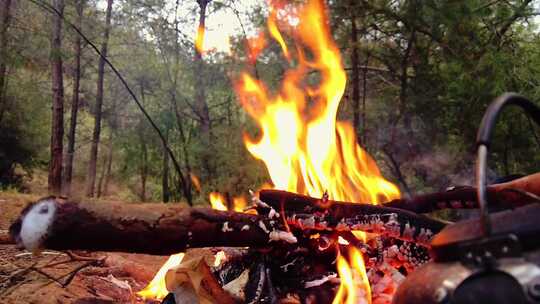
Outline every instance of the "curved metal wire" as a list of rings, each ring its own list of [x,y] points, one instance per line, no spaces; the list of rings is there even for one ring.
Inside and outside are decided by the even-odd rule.
[[[540,126],[540,108],[528,99],[515,93],[505,93],[494,100],[489,106],[484,115],[477,133],[477,143],[476,181],[478,202],[480,208],[482,228],[485,238],[491,234],[492,229],[487,206],[488,202],[486,193],[487,189],[486,181],[487,159],[492,133],[496,124],[499,113],[507,106],[513,105],[520,107]]]

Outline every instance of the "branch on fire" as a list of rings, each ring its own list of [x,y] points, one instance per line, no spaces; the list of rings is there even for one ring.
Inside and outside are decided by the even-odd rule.
[[[445,209],[471,209],[478,208],[477,197],[477,190],[473,187],[464,186],[452,188],[447,191],[420,195],[407,199],[396,199],[382,205],[393,208],[407,210],[416,213],[428,213],[436,210]],[[531,203],[540,202],[540,173],[536,173],[509,182],[492,185],[487,188],[487,194],[491,206],[503,209],[511,209],[523,206]],[[342,203],[329,200],[325,200],[281,191],[269,190],[263,190],[261,193],[261,200],[278,209],[283,205],[286,211],[303,212],[305,208],[322,211],[332,206],[336,203]],[[371,202],[360,202],[363,203],[373,203]]]

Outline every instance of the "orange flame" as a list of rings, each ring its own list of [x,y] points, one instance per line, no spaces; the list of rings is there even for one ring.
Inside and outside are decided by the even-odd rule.
[[[197,32],[195,42],[195,47],[196,51],[200,54],[203,54],[204,50],[204,40],[205,30],[204,26],[199,26],[197,30]]]
[[[244,142],[251,155],[264,162],[275,188],[322,198],[325,191],[331,199],[376,204],[400,197],[400,192],[396,186],[383,178],[374,160],[359,145],[351,123],[336,121],[337,111],[345,89],[346,79],[339,52],[330,34],[323,0],[308,0],[305,5],[294,7],[290,5],[278,7],[273,5],[267,25],[270,35],[280,46],[288,62],[295,65],[285,73],[280,91],[272,96],[264,83],[245,72],[241,74],[235,86],[240,101],[245,109],[256,121],[261,131],[260,139],[252,139],[245,135]],[[333,303],[371,303],[370,289],[362,256],[358,250],[351,246],[348,261],[339,255],[337,265],[342,284]],[[248,60],[252,65],[268,44],[265,33],[261,33],[248,41]],[[279,29],[280,25],[287,28],[297,47],[289,49]],[[223,196],[215,193],[213,207],[222,210],[227,209]],[[197,39],[198,50],[202,50],[202,37],[205,29],[199,29]],[[361,238],[365,237],[364,233],[354,233]],[[287,18],[287,22],[279,22],[281,18]]]
[[[226,200],[225,200],[224,196],[217,192],[211,192],[209,195],[209,199],[213,210],[214,209],[224,211],[228,210],[225,204]]]
[[[285,57],[290,60],[290,56],[287,45],[286,44],[283,37],[282,36],[278,29],[277,24],[277,10],[272,10],[268,19],[267,24],[270,34],[279,44],[281,48],[283,51]]]
[[[347,262],[345,258],[340,255],[337,260],[337,265],[339,276],[341,280],[340,286],[332,304],[355,304],[362,303],[371,304],[371,290],[367,276],[364,262],[361,254],[356,248],[351,246],[350,249],[350,263]]]
[[[247,206],[247,201],[245,197],[241,196],[239,197],[234,197],[233,200],[233,205],[234,211],[239,212],[243,212],[243,211]]]
[[[267,45],[263,31],[256,36],[247,39],[246,43],[246,47],[248,51],[248,60],[252,65],[256,60],[258,56]]]
[[[209,194],[209,198],[212,209],[220,210],[225,211],[229,210],[227,206],[227,200],[224,195],[218,192],[212,192]],[[243,212],[247,205],[247,201],[245,197],[241,196],[232,198],[232,209],[237,212]]]
[[[194,174],[192,173],[190,173],[190,177],[192,184],[197,192],[201,192],[201,187],[199,178]]]
[[[323,3],[319,1],[310,1],[297,11],[299,23],[295,26],[283,21],[284,26],[290,27],[294,39],[298,45],[296,49],[296,66],[287,71],[280,91],[274,96],[270,95],[264,83],[256,79],[247,73],[242,73],[236,84],[237,93],[244,108],[257,122],[262,132],[262,136],[256,140],[245,136],[245,144],[251,154],[264,161],[275,188],[320,197],[327,191],[331,199],[362,202],[379,203],[399,197],[400,193],[397,187],[383,178],[374,161],[358,144],[353,127],[349,123],[336,121],[336,114],[346,85],[346,75],[343,69],[339,52],[333,41],[329,32]],[[268,22],[270,34],[282,47],[286,57],[291,56],[274,20],[278,14],[279,8],[274,8]],[[314,70],[320,72],[318,85],[311,86],[307,84],[310,80],[308,73]]]
[[[144,299],[156,299],[160,300],[164,298],[169,292],[166,287],[165,277],[168,271],[169,270],[179,265],[184,257],[184,253],[180,253],[171,256],[159,270],[150,283],[142,290],[136,293]]]
[[[311,0],[304,5],[296,7],[289,5],[273,5],[267,24],[270,35],[280,46],[287,61],[293,66],[285,72],[279,93],[271,94],[264,83],[245,72],[241,74],[236,84],[236,90],[242,105],[258,124],[262,135],[254,140],[245,134],[244,141],[251,155],[264,162],[275,188],[322,198],[326,191],[329,199],[377,204],[400,197],[399,188],[383,178],[374,160],[359,146],[354,129],[350,123],[336,121],[337,111],[346,86],[346,74],[343,68],[339,52],[330,34],[323,1]],[[359,251],[352,247],[350,264],[342,257],[338,257],[338,268],[342,282],[334,303],[357,303],[360,298],[366,303],[372,302],[364,264]],[[296,45],[294,53],[289,49],[278,26],[284,27]],[[263,51],[258,48],[248,56],[251,61]],[[365,232],[354,232],[358,238],[365,240]],[[362,289],[355,285],[358,281],[362,281]],[[268,45],[265,40],[258,45]]]

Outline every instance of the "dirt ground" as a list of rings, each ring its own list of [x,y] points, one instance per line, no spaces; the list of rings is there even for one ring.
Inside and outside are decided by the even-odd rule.
[[[74,303],[82,304],[99,303],[157,303],[150,301],[146,301],[136,296],[136,292],[142,289],[150,281],[154,274],[168,257],[135,254],[96,252],[75,252],[77,260],[73,261],[71,257],[64,253],[46,250],[38,256],[17,248],[13,245],[0,244],[0,303],[41,303],[45,304]],[[28,203],[36,200],[38,196],[4,192],[0,192],[0,232],[5,233],[11,223]],[[75,276],[70,275],[79,268]],[[69,281],[66,287],[61,286]]]

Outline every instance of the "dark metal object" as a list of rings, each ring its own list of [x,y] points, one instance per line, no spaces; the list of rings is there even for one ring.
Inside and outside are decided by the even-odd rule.
[[[540,253],[540,240],[538,236],[540,232],[540,205],[536,204],[512,210],[492,214],[488,214],[486,191],[486,169],[491,135],[498,116],[502,109],[510,105],[518,106],[524,109],[534,121],[540,125],[540,108],[525,98],[513,93],[507,93],[497,98],[488,108],[481,123],[477,137],[477,148],[478,156],[476,166],[477,195],[481,213],[480,218],[456,223],[443,229],[431,242],[431,253],[434,260],[410,274],[395,294],[393,302],[397,304],[420,303],[534,303],[540,303],[540,266],[538,257]]]
[[[482,225],[485,237],[489,235],[491,231],[491,224],[489,220],[487,205],[486,188],[486,180],[487,154],[491,140],[491,136],[499,114],[505,107],[513,105],[518,106],[525,110],[538,125],[540,125],[540,108],[524,97],[513,93],[507,93],[494,100],[488,108],[485,113],[478,131],[477,138],[477,151],[476,178],[478,193],[478,200],[481,213]]]

